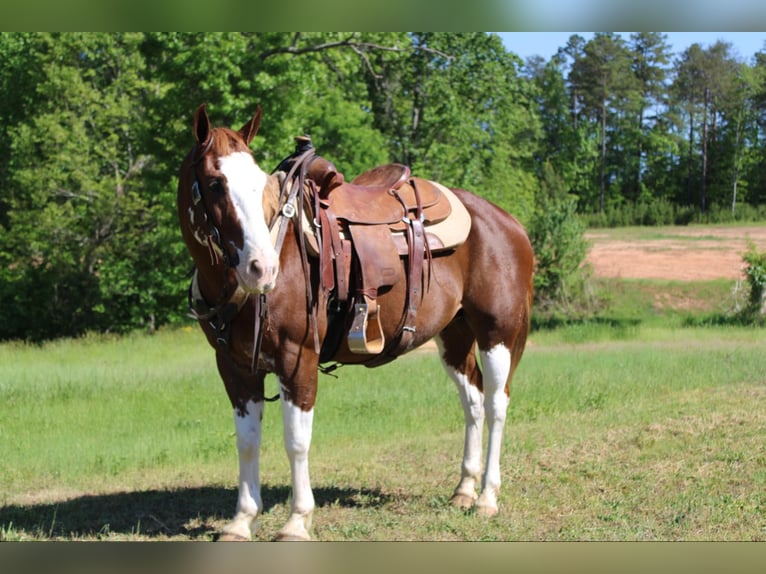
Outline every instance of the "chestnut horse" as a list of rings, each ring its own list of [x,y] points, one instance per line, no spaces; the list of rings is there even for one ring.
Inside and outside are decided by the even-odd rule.
[[[333,294],[321,287],[319,257],[307,252],[296,210],[284,207],[284,173],[266,174],[254,160],[249,145],[260,125],[261,107],[239,131],[211,126],[204,103],[195,112],[193,132],[196,141],[180,167],[177,202],[182,235],[196,267],[190,290],[190,305],[216,354],[217,366],[233,408],[239,463],[239,492],[234,519],[223,528],[221,540],[250,540],[263,505],[260,491],[259,458],[264,400],[264,377],[271,372],[277,377],[284,424],[284,443],[291,470],[292,492],[290,517],[276,538],[308,540],[315,503],[310,482],[308,458],[320,360],[319,347],[330,337],[338,338],[338,323],[329,320],[327,309]],[[464,241],[453,249],[427,254],[419,306],[404,349],[389,350],[387,360],[434,339],[446,372],[456,385],[465,415],[464,452],[459,480],[451,503],[490,517],[498,512],[501,446],[511,379],[523,353],[529,328],[534,260],[531,244],[517,219],[480,197],[464,190],[452,190],[470,214],[470,231]],[[386,340],[401,340],[401,317],[408,300],[408,278],[379,293],[380,324]],[[332,355],[335,362],[375,365],[374,356],[356,354],[347,351]],[[482,476],[482,436],[485,422],[489,431]],[[286,229],[276,241],[268,225],[281,225]]]

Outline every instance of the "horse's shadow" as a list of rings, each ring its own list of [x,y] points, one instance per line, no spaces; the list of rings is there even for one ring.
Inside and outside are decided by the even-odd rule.
[[[204,487],[141,491],[96,495],[86,495],[60,502],[25,505],[11,505],[0,507],[0,533],[22,532],[39,539],[86,539],[118,535],[164,538],[213,539],[215,534],[214,522],[231,518],[237,496],[236,488]],[[313,489],[317,507],[330,506],[375,508],[386,504],[390,497],[374,489],[357,489],[326,486]],[[262,492],[265,515],[275,506],[287,500],[290,493],[289,486],[264,486]]]

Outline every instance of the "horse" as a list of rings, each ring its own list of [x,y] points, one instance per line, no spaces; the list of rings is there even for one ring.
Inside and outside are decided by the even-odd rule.
[[[309,475],[309,452],[319,372],[327,363],[376,367],[433,340],[444,369],[457,388],[465,418],[464,450],[459,479],[450,503],[489,518],[498,514],[501,444],[508,405],[511,380],[526,346],[533,293],[534,254],[526,232],[516,218],[474,193],[411,177],[409,169],[396,163],[374,169],[351,182],[305,144],[270,174],[258,166],[249,147],[261,123],[261,106],[240,130],[212,126],[204,102],[196,110],[193,121],[194,142],[178,170],[177,207],[182,235],[195,267],[189,291],[190,307],[215,354],[217,367],[233,410],[239,466],[238,494],[234,516],[217,535],[218,540],[252,540],[263,504],[260,490],[259,461],[265,401],[277,399],[281,403],[285,449],[289,460],[292,488],[290,515],[275,540],[309,540],[315,502]],[[415,208],[404,219],[405,255],[382,254],[376,244],[390,244],[388,229],[358,251],[373,249],[373,258],[388,262],[395,279],[373,293],[354,291],[361,269],[353,237],[339,237],[331,208],[334,195],[353,204],[359,196],[372,217],[402,200],[396,189],[414,189]],[[465,237],[442,251],[423,240],[424,195],[442,198],[450,191],[453,211],[462,210],[468,217]],[[266,373],[275,374],[279,389],[277,398],[264,396]],[[364,315],[355,337],[363,348],[352,351],[350,324]],[[339,250],[319,249],[325,257],[309,248],[312,237]],[[309,159],[323,168],[324,182],[306,167]],[[482,475],[482,440],[485,423],[489,434]],[[381,270],[366,260],[367,276]],[[375,337],[387,341],[382,348],[373,346]],[[368,302],[375,307],[375,318],[369,313]]]

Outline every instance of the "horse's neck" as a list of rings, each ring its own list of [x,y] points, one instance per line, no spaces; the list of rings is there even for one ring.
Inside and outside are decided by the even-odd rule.
[[[262,202],[265,220],[267,225],[271,225],[275,218],[279,209],[280,193],[280,182],[278,176],[273,174],[268,177],[264,190]]]

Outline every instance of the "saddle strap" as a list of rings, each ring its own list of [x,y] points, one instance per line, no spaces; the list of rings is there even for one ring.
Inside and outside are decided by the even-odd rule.
[[[288,162],[282,162],[290,167],[281,189],[278,215],[271,225],[278,226],[277,237],[275,243],[275,250],[280,254],[285,237],[289,221],[294,219],[294,228],[301,258],[302,269],[306,280],[306,293],[307,313],[314,341],[315,352],[320,352],[317,318],[317,302],[313,296],[311,285],[307,248],[303,226],[303,197],[297,197],[304,190],[306,185],[310,186],[313,193],[317,194],[313,180],[306,180],[307,171],[311,161],[316,155],[313,148],[309,146],[291,159],[292,163]]]
[[[411,180],[417,203],[417,209],[415,217],[407,220],[408,254],[407,303],[401,328],[401,335],[394,351],[395,355],[402,352],[410,347],[414,338],[416,330],[415,321],[423,295],[423,290],[426,285],[424,274],[424,254],[427,254],[428,263],[431,259],[422,216],[423,212],[420,194],[415,181]],[[427,265],[429,276],[430,283],[430,265]]]

